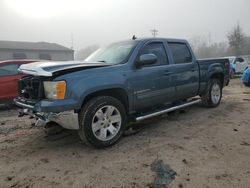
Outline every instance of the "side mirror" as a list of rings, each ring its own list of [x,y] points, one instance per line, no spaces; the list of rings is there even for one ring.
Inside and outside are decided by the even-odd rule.
[[[138,61],[137,62],[137,66],[149,65],[153,64],[157,62],[157,56],[151,53],[149,54],[144,54],[140,56]]]

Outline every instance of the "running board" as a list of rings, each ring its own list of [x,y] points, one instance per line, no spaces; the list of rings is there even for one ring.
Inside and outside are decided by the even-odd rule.
[[[155,112],[141,116],[137,117],[136,120],[137,122],[150,118],[166,113],[170,112],[186,107],[196,104],[201,102],[201,99],[196,99],[190,102],[188,102],[184,104],[175,106],[170,108]]]

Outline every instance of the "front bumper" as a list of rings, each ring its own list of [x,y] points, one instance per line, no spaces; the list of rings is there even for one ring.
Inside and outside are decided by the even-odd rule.
[[[36,106],[31,104],[27,104],[15,99],[14,102],[20,109],[19,108],[19,113],[21,113],[23,115],[31,115],[37,118],[36,126],[41,126],[45,125],[50,122],[54,122],[67,129],[77,130],[79,129],[78,114],[79,113],[75,113],[74,110],[71,110],[59,112],[46,112],[36,111]],[[62,109],[57,109],[60,110]]]
[[[33,110],[37,112],[51,112],[58,113],[64,111],[69,111],[73,109],[78,109],[78,103],[77,101],[73,99],[55,100],[30,100],[19,97],[14,99],[14,103],[18,106],[22,108],[27,108]]]

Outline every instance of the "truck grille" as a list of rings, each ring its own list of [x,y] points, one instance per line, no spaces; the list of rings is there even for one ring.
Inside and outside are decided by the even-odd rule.
[[[42,99],[44,96],[43,87],[43,83],[40,77],[26,76],[27,77],[23,77],[18,83],[18,92],[20,97],[22,98],[36,100]]]

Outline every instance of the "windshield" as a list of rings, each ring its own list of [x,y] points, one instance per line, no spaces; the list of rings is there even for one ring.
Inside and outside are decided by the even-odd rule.
[[[120,64],[125,62],[128,58],[130,54],[138,42],[136,41],[126,41],[128,42],[123,42],[115,43],[103,48],[98,49],[98,50],[93,53],[88,57],[84,60],[90,63],[100,62],[110,64]]]

